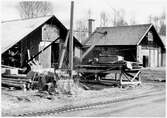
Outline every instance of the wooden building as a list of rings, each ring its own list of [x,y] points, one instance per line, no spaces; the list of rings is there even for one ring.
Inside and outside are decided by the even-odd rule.
[[[166,50],[164,45],[160,37],[152,24],[144,24],[140,25],[123,26],[113,27],[97,27],[96,29],[84,43],[84,51],[85,51],[94,44],[96,46],[83,58],[83,62],[87,64],[87,60],[93,58],[97,57],[97,58],[101,55],[118,55],[123,56],[125,60],[132,61],[136,61],[142,63],[144,67],[153,67],[164,66],[165,61],[166,61],[164,57],[162,56],[166,55]]]
[[[3,65],[7,65],[17,67],[22,67],[27,63],[28,59],[30,59],[36,55],[43,49],[48,45],[52,44],[45,50],[37,56],[35,58],[44,68],[48,68],[53,67],[58,64],[60,60],[60,56],[62,52],[63,46],[64,43],[67,35],[68,30],[67,29],[55,16],[48,16],[44,17],[41,17],[29,19],[18,20],[6,21],[2,22],[2,32],[1,49],[1,53],[2,57],[1,62]],[[74,45],[75,49],[80,49],[82,46],[80,42],[74,37]],[[30,55],[30,57],[28,57],[28,52]]]

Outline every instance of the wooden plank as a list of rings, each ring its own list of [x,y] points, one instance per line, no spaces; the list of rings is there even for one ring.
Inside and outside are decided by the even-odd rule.
[[[91,45],[81,57],[81,59],[80,57],[81,61],[85,58],[86,54],[87,56],[91,50],[97,45],[98,45],[99,41],[97,41],[97,42]],[[103,35],[102,36],[101,38],[103,39],[103,37],[108,33],[104,32],[105,33],[99,32],[95,32]]]
[[[24,82],[28,82],[32,79],[20,79],[8,78],[3,78],[5,77],[1,78],[2,82],[4,80],[14,81],[19,82],[19,81]]]
[[[131,82],[125,82],[123,81],[122,80],[121,85],[136,85],[141,84],[141,81]]]
[[[24,74],[14,75],[4,75],[6,74],[2,75],[2,79],[3,77],[8,78],[13,78],[26,79],[31,79],[31,77],[26,77],[28,76]]]
[[[103,79],[101,80],[100,81],[100,82],[104,82],[111,83],[118,83],[120,81],[116,81],[113,79]]]
[[[119,67],[125,65],[125,63],[120,63],[122,62],[118,63],[120,62],[116,63],[104,63],[106,64],[102,63],[104,64],[100,63],[94,64],[80,65],[76,65],[75,67],[79,67],[77,68],[82,67]]]
[[[59,39],[61,38],[59,37],[53,41],[48,45],[41,50],[35,55],[30,59],[26,62],[28,63],[38,56],[39,56],[40,53],[44,53],[42,52],[44,51],[54,43]]]
[[[81,58],[81,62],[85,57],[96,45],[96,44],[95,42],[92,46],[91,44],[91,48],[90,46],[86,51],[81,57],[80,60]]]
[[[31,57],[30,54],[30,50],[28,49],[27,48],[28,59],[29,61]]]
[[[24,86],[24,84],[18,84],[7,82],[2,82],[2,85],[8,85],[6,86],[16,87],[23,88]]]
[[[68,30],[65,42],[63,48],[61,58],[60,57],[59,69],[62,68],[63,61],[65,56],[65,54],[67,47],[69,36],[69,32]]]
[[[129,76],[125,75],[127,74],[123,72],[123,74],[129,82],[130,80],[131,82],[131,79],[127,77]]]
[[[10,84],[22,85],[26,83],[24,82],[19,82],[7,80],[4,80],[0,82],[3,83],[7,83],[5,84],[12,83]]]
[[[26,70],[24,69],[15,67],[3,65],[1,65],[2,68],[11,69],[15,69],[22,70]]]
[[[19,83],[17,84],[22,83],[26,83],[30,81],[18,80],[14,80],[6,79],[2,79],[2,82],[8,82],[17,83],[15,84]]]
[[[134,81],[136,78],[141,72],[142,71],[138,71],[132,79],[131,81]]]
[[[88,69],[79,69],[75,70],[75,71],[83,73],[121,73],[121,70],[104,70],[98,69],[100,70]]]

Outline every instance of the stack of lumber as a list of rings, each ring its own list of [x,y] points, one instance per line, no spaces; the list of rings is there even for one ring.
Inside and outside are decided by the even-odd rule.
[[[124,57],[116,55],[101,55],[99,58],[99,63],[110,63],[118,61],[124,60]]]
[[[5,86],[19,88],[24,89],[28,87],[28,84],[30,84],[31,80],[32,79],[23,74],[11,75],[13,74],[2,74],[2,79],[1,80],[2,86]]]
[[[111,63],[99,63],[95,64],[83,65],[76,65],[76,71],[79,72],[83,72],[98,73],[110,73],[110,71],[121,71],[123,69],[130,69],[131,71],[136,70],[142,69],[141,68],[141,66],[136,62],[132,62],[121,60],[122,61],[118,61]],[[131,66],[131,69],[130,66],[129,68],[127,64],[128,62]]]

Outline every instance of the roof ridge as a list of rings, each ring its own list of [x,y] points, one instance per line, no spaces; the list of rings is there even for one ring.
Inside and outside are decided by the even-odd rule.
[[[138,24],[136,25],[119,26],[111,27],[97,27],[95,31],[95,32],[98,31],[105,31],[109,32],[107,36],[106,35],[106,39],[109,39],[107,40],[101,40],[101,44],[99,45],[136,45],[137,43],[149,28],[153,26],[153,24]],[[84,45],[90,45],[94,43],[99,39],[101,39],[99,35],[94,34],[94,36],[92,36],[93,34],[85,41]],[[132,33],[135,35],[130,35]]]
[[[140,24],[130,25],[118,26],[105,27],[96,27],[97,29],[100,28],[112,28],[125,27],[133,27],[140,26],[151,25],[153,24],[150,23],[146,24]]]
[[[30,18],[19,19],[15,19],[9,20],[1,21],[1,23],[11,22],[18,21],[22,21],[26,20],[35,19],[47,17],[51,16],[50,17],[55,15],[45,15],[47,16],[42,16]]]

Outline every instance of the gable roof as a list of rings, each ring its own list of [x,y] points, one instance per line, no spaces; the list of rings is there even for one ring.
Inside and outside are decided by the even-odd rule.
[[[148,31],[153,25],[151,24],[143,24],[141,25],[133,25],[125,26],[109,27],[97,27],[95,31],[92,34],[84,43],[84,45],[91,45],[96,43],[98,45],[137,45],[146,34]],[[106,33],[106,35],[104,34],[102,33]]]
[[[52,17],[50,16],[46,16],[48,17],[42,17],[29,19],[17,20],[5,21],[1,23],[2,27],[2,32],[1,49],[1,53],[5,52],[7,50],[19,41],[24,38],[24,37],[35,29],[39,27],[40,25],[44,23]]]
[[[14,45],[25,37],[32,32],[44,24],[49,20],[52,18],[58,22],[59,26],[65,30],[67,30],[67,28],[53,15],[51,16],[40,17],[28,19],[23,19],[7,21],[4,21],[0,24],[2,24],[2,32],[1,49],[1,54],[3,53]],[[74,40],[75,38],[75,42],[80,43],[75,37]]]
[[[167,39],[166,36],[161,36],[163,35],[160,36],[163,43],[166,49],[166,43]]]

